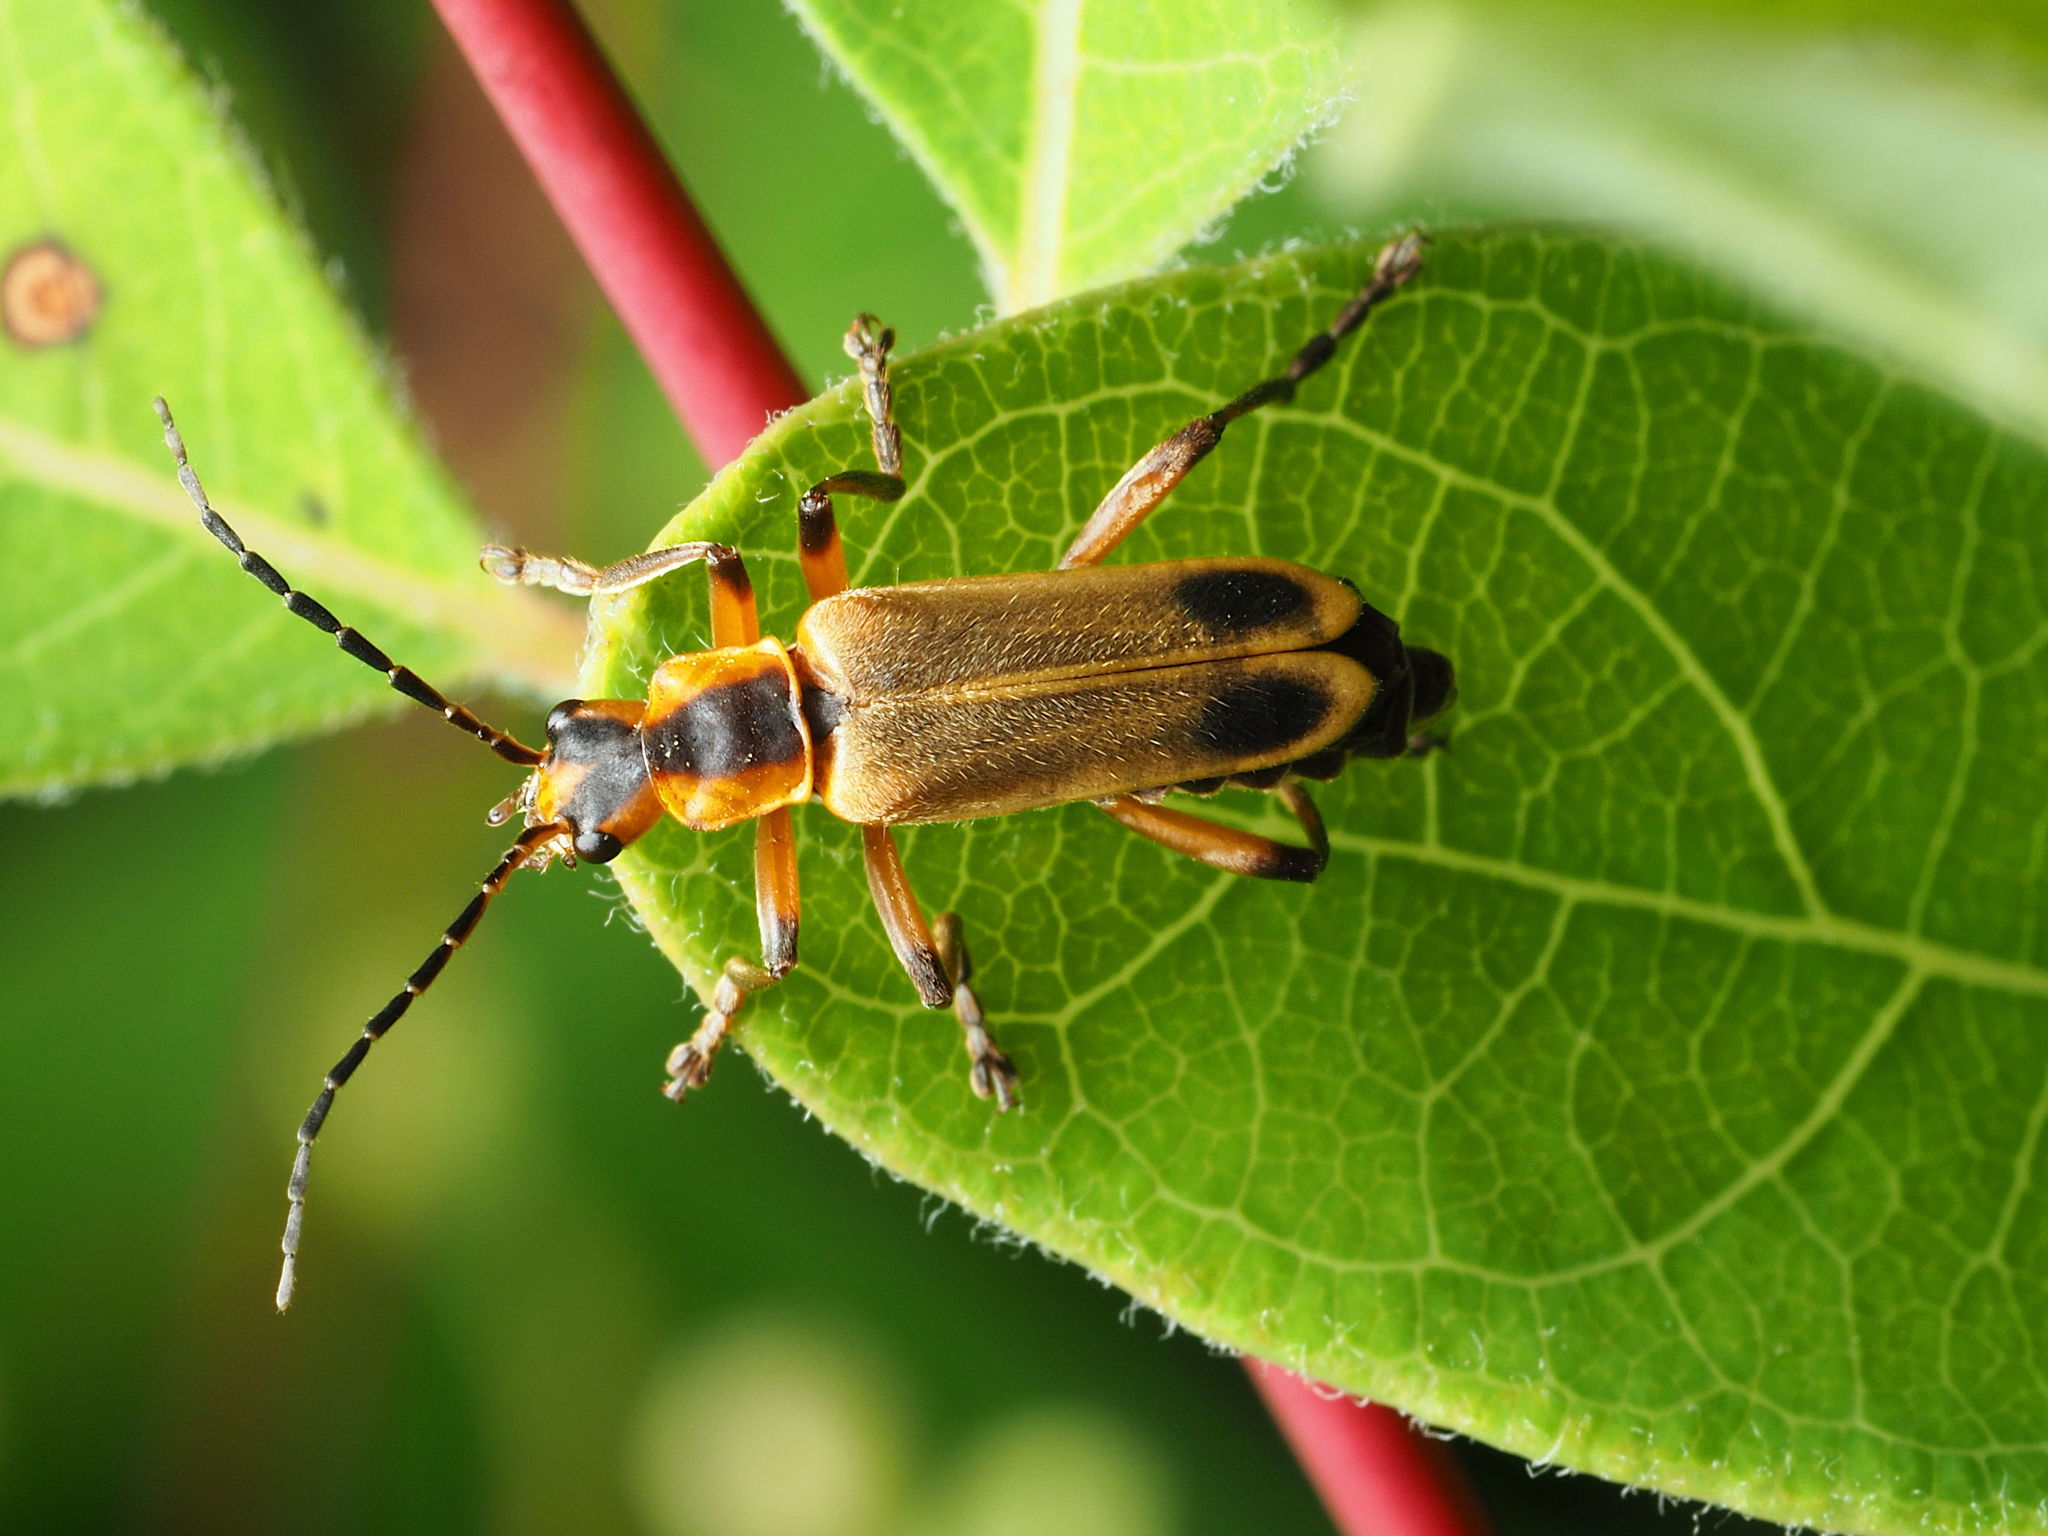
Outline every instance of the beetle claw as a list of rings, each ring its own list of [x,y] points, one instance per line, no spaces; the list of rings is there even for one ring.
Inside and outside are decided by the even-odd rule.
[[[971,1059],[970,1086],[978,1098],[994,1100],[999,1113],[1006,1112],[1020,1104],[1017,1088],[1018,1073],[1014,1063],[992,1040],[981,1023],[977,1005],[973,1022],[965,1022],[966,1045]]]
[[[981,1039],[982,1050],[975,1058],[970,1074],[970,1084],[976,1095],[984,1099],[994,1099],[999,1113],[1017,1107],[1020,1101],[1017,1091],[1018,1074],[1014,1065],[984,1034]]]
[[[711,1019],[688,1040],[675,1047],[665,1064],[669,1079],[662,1088],[664,1096],[679,1104],[690,1090],[701,1088],[707,1083],[713,1066],[717,1045],[724,1033],[724,1020],[718,1020],[715,1030]]]

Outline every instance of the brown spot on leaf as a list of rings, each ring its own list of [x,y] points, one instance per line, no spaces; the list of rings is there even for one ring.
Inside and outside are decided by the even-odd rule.
[[[0,276],[0,319],[12,341],[26,349],[40,349],[76,340],[88,330],[102,308],[103,289],[94,271],[61,243],[46,239],[27,244],[13,253]]]

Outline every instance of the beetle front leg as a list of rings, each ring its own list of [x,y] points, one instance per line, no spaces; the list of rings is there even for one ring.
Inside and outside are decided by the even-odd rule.
[[[1327,362],[1341,339],[1364,322],[1371,311],[1420,271],[1422,235],[1411,233],[1381,249],[1370,280],[1329,325],[1301,347],[1282,373],[1255,385],[1213,413],[1196,418],[1143,456],[1104,498],[1057,565],[1061,569],[1098,563],[1144,521],[1185,477],[1217,445],[1231,422],[1271,402],[1291,400],[1301,382]]]
[[[935,938],[912,892],[890,829],[884,825],[862,825],[866,867],[871,893],[894,951],[927,1007],[940,1008],[952,1004],[961,1023],[972,1063],[970,1081],[978,1096],[995,1098],[1000,1111],[1016,1103],[1014,1065],[988,1035],[977,997],[966,984],[971,969],[960,935],[957,915],[942,916],[939,937]]]
[[[1129,829],[1169,849],[1232,874],[1305,883],[1316,880],[1328,862],[1329,842],[1321,817],[1305,790],[1297,784],[1286,784],[1275,792],[1301,824],[1310,846],[1288,844],[1126,795],[1096,801],[1096,806]]]
[[[763,961],[758,965],[736,956],[725,963],[705,1018],[693,1035],[670,1053],[666,1068],[669,1078],[662,1092],[676,1102],[707,1081],[717,1053],[746,999],[778,982],[796,966],[798,957],[799,896],[792,820],[787,806],[763,815],[756,823],[755,871],[757,916]]]
[[[707,1082],[718,1051],[746,999],[780,980],[752,962],[736,956],[726,961],[704,1020],[691,1037],[674,1048],[666,1062],[668,1078],[661,1092],[672,1101],[681,1102],[689,1090],[702,1087]]]
[[[812,485],[799,500],[799,547],[801,567],[811,599],[817,601],[846,590],[849,581],[842,543],[831,498],[835,494],[851,494],[889,504],[904,496],[900,431],[894,422],[887,361],[895,335],[865,313],[854,321],[845,338],[845,350],[859,364],[864,386],[864,403],[871,422],[871,441],[880,472],[848,470]]]
[[[601,569],[573,557],[543,555],[497,544],[485,545],[479,558],[483,569],[504,584],[542,587],[574,596],[615,595],[645,584],[687,565],[704,563],[711,594],[711,615],[714,644],[721,647],[749,645],[759,639],[755,597],[743,558],[729,546],[708,542],[688,542],[644,552]]]

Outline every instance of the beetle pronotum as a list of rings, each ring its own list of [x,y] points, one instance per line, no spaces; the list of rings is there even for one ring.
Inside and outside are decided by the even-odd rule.
[[[752,586],[737,551],[701,541],[655,549],[605,568],[493,545],[481,561],[496,578],[582,596],[622,592],[699,562],[709,577],[713,650],[669,656],[654,672],[647,699],[565,700],[546,717],[546,749],[530,748],[454,703],[290,584],[210,507],[165,402],[155,402],[180,478],[206,529],[295,614],[332,636],[344,651],[532,775],[488,816],[494,826],[519,814],[526,826],[434,949],[329,1072],[297,1135],[277,1306],[288,1307],[294,1287],[311,1149],[340,1086],[444,967],[518,869],[607,861],[667,815],[706,832],[753,820],[761,959],[727,959],[702,1024],[669,1055],[664,1093],[675,1099],[703,1084],[742,1004],[796,966],[799,899],[791,805],[812,799],[861,828],[869,886],[891,945],[925,1005],[954,1008],[963,1032],[973,1091],[1006,1110],[1016,1102],[1016,1068],[987,1032],[956,914],[928,924],[907,880],[890,828],[1089,801],[1138,834],[1225,871],[1274,880],[1313,881],[1329,855],[1323,824],[1300,780],[1332,778],[1351,758],[1418,754],[1434,743],[1416,730],[1454,699],[1453,667],[1439,652],[1403,645],[1395,622],[1364,603],[1350,582],[1274,558],[1196,559],[1114,567],[1099,564],[1219,442],[1231,421],[1294,392],[1420,266],[1421,238],[1412,234],[1382,249],[1365,288],[1276,375],[1185,426],[1143,456],[1105,496],[1054,570],[850,590],[832,496],[894,501],[906,490],[887,368],[892,334],[865,315],[848,331],[847,350],[860,366],[877,470],[848,470],[813,485],[799,501],[800,563],[811,599],[792,646],[759,634]],[[1306,846],[1274,841],[1159,804],[1170,790],[1209,795],[1228,785],[1273,791],[1301,825]]]

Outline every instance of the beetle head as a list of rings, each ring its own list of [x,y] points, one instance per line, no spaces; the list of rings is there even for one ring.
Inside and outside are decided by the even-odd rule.
[[[646,706],[630,699],[568,700],[554,707],[546,720],[547,751],[516,796],[492,810],[493,823],[520,812],[530,827],[554,822],[566,828],[575,857],[591,863],[606,863],[660,820],[663,810],[649,775],[640,729]]]

